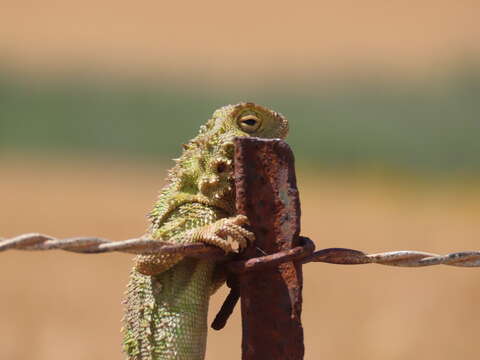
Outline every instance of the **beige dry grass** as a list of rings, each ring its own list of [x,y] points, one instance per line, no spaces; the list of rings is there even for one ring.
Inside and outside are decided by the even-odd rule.
[[[270,0],[233,2],[214,0],[198,2],[121,2],[109,0],[67,1],[30,1],[5,1],[0,12],[0,52],[3,63],[21,67],[47,69],[57,72],[61,68],[83,70],[95,68],[104,72],[119,71],[124,75],[134,73],[171,75],[178,79],[191,80],[192,75],[216,80],[255,83],[261,82],[264,76],[277,78],[311,77],[314,72],[342,73],[353,68],[391,69],[401,70],[404,76],[414,70],[435,70],[453,61],[480,53],[479,2],[470,0],[448,1],[419,0],[412,2],[399,0],[331,1],[316,2],[304,0],[293,3]]]
[[[305,267],[304,314],[306,359],[460,359],[478,357],[477,342],[480,288],[478,270],[446,267],[403,269],[374,266],[345,267],[323,264],[310,264]],[[131,257],[123,254],[79,255],[60,252],[37,253],[9,252],[0,255],[0,359],[10,360],[101,359],[121,359],[119,330],[122,309],[120,302],[131,263]],[[480,193],[459,184],[433,186],[342,177],[299,174],[303,207],[303,233],[315,239],[318,247],[345,246],[372,252],[397,249],[416,249],[442,253],[457,250],[477,249],[480,232]],[[58,236],[97,235],[113,239],[122,239],[139,235],[147,225],[144,215],[149,209],[164,178],[164,171],[153,166],[107,160],[58,162],[4,155],[1,160],[0,193],[0,229],[3,236],[38,231]],[[207,359],[238,359],[240,352],[240,324],[238,310],[222,332],[210,332]],[[210,318],[214,315],[225,295],[224,289],[212,301]]]

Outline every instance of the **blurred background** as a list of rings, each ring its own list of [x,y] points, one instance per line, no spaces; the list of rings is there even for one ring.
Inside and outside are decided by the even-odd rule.
[[[373,1],[280,2],[276,1],[118,2],[108,0],[75,2],[2,0],[0,18],[0,236],[8,237],[27,232],[41,232],[60,237],[94,235],[117,240],[141,235],[147,226],[146,216],[181,145],[193,136],[215,109],[230,102],[253,101],[282,112],[291,122],[289,141],[295,153],[303,211],[302,232],[316,241],[318,248],[349,247],[371,252],[408,249],[441,253],[477,249],[480,230],[480,4],[476,1]],[[306,359],[463,359],[477,356],[480,285],[477,270],[448,267],[405,269],[372,266],[346,267],[323,264],[305,265],[304,311]],[[61,253],[10,253],[0,254],[0,360],[123,359],[120,349],[121,300],[131,265],[131,256],[120,254],[89,256]],[[240,359],[241,332],[238,308],[225,330],[209,333],[207,359]],[[223,289],[212,298],[210,318],[214,316],[227,292]]]

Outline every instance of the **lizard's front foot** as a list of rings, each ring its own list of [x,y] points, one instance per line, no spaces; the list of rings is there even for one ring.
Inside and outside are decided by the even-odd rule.
[[[248,218],[243,215],[235,215],[237,216],[221,219],[213,223],[191,231],[191,239],[196,242],[201,242],[218,246],[226,252],[231,252],[240,251],[245,248],[248,244],[254,241],[254,234],[243,227],[248,224]]]
[[[243,215],[238,215],[232,217],[220,219],[208,225],[193,229],[182,235],[182,239],[181,243],[190,243],[201,242],[217,246],[224,250],[226,253],[240,251],[246,247],[250,243],[254,241],[254,234],[243,227],[248,224],[248,218]],[[135,259],[135,267],[138,272],[147,275],[155,275],[163,272],[169,269],[183,259],[183,255],[180,252],[175,254],[162,254],[138,255]]]

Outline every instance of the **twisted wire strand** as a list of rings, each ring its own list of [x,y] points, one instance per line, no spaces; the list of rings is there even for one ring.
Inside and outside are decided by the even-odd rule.
[[[318,262],[346,265],[367,264],[377,264],[402,267],[420,267],[438,265],[445,265],[463,267],[480,267],[480,251],[471,251],[457,252],[444,255],[417,251],[397,251],[369,254],[354,249],[338,248],[330,248],[313,252],[313,242],[305,237],[301,237],[304,243],[301,247],[255,259],[245,264],[250,268],[265,266],[265,262],[272,262],[272,266],[284,261],[293,261],[297,259],[303,263]],[[6,239],[0,238],[0,252],[13,249],[20,250],[36,251],[53,250],[57,249],[71,252],[87,254],[114,252],[118,252],[134,254],[166,254],[181,253],[185,256],[190,257],[205,258],[221,260],[229,259],[222,250],[216,247],[200,243],[196,244],[171,244],[142,237],[113,242],[105,239],[94,237],[79,237],[63,239],[58,239],[47,235],[36,233],[29,233]]]
[[[213,256],[224,256],[224,252],[218,248],[200,243],[196,244],[171,244],[146,238],[146,237],[135,238],[119,241],[110,241],[105,239],[94,237],[78,237],[63,239],[58,239],[51,236],[37,233],[29,233],[6,239],[0,238],[0,252],[13,249],[35,251],[53,250],[57,249],[77,253],[89,254],[111,252],[118,252],[134,254],[153,254],[157,253],[168,254],[178,253],[180,252],[186,256],[199,257],[206,255]]]
[[[471,251],[457,252],[444,255],[417,251],[395,251],[372,254],[367,254],[357,250],[340,248],[330,248],[318,251],[303,260],[304,263],[313,262],[321,262],[335,264],[351,265],[362,264],[376,264],[401,267],[420,267],[438,265],[445,265],[461,267],[480,267],[480,251]]]

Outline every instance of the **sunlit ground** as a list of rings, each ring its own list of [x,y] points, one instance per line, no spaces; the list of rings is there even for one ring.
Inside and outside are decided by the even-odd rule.
[[[368,265],[348,267],[324,264],[309,264],[304,267],[305,275],[303,321],[305,333],[306,359],[464,359],[476,357],[480,290],[477,270],[441,266],[421,269],[403,269]],[[121,359],[120,338],[121,300],[131,264],[131,256],[123,254],[81,255],[59,252],[32,253],[11,251],[0,255],[0,358],[9,360],[102,359]],[[314,239],[318,247],[350,247],[370,252],[411,249],[441,253],[477,249],[479,236],[480,192],[476,186],[462,183],[440,183],[436,185],[405,180],[397,181],[365,176],[360,177],[326,174],[309,175],[299,170],[299,183],[303,208],[302,233]],[[9,236],[36,231],[62,237],[85,235],[96,235],[116,240],[139,236],[147,226],[146,216],[165,177],[165,164],[138,163],[107,159],[62,161],[3,154],[0,181],[0,236]],[[241,329],[238,308],[226,328],[219,332],[209,331],[207,359],[238,359],[240,355]],[[212,299],[210,317],[214,316],[226,294],[224,288]]]

